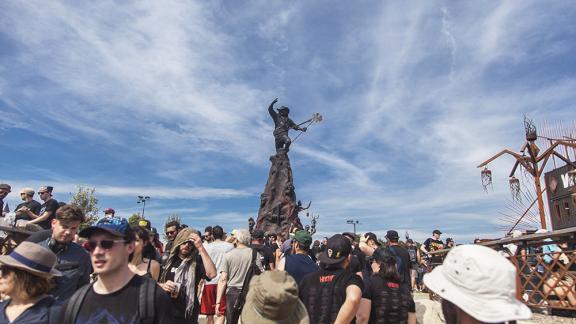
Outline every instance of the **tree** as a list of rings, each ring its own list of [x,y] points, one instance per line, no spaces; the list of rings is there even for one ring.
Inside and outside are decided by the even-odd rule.
[[[141,217],[140,213],[139,212],[131,215],[128,220],[129,224],[133,226],[137,226]]]
[[[77,191],[71,195],[70,205],[71,203],[79,207],[84,213],[85,217],[85,221],[80,225],[81,229],[91,226],[98,219],[99,209],[98,204],[98,200],[95,195],[95,188],[91,188],[87,187],[77,186]]]

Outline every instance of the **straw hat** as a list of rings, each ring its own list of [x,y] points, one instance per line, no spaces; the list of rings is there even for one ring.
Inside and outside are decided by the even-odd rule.
[[[19,245],[8,255],[4,255],[0,256],[0,264],[26,271],[34,275],[46,278],[50,278],[54,276],[62,276],[61,272],[54,268],[57,262],[57,257],[53,252],[37,244],[25,241]]]
[[[442,264],[424,276],[424,284],[441,297],[451,302],[469,315],[482,322],[499,322],[528,319],[532,316],[530,309],[516,298],[516,269],[507,259],[498,254],[495,250],[479,245],[462,245],[454,248],[450,251]]]
[[[298,287],[295,280],[285,271],[267,271],[260,275],[254,276],[250,283],[250,286],[242,312],[241,317],[242,323],[253,323],[266,324],[270,323],[289,324],[309,324],[309,319],[307,311],[304,305],[300,300],[298,294]]]

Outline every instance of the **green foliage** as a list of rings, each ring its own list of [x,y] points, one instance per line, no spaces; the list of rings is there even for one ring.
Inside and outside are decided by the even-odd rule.
[[[139,212],[131,215],[128,220],[129,224],[133,226],[137,226],[139,221],[141,218],[141,216]]]
[[[91,226],[95,222],[97,221],[99,212],[98,201],[95,195],[95,188],[91,188],[87,187],[77,186],[77,190],[75,193],[71,193],[71,199],[69,203],[76,205],[84,212],[86,219],[81,225],[81,229]]]

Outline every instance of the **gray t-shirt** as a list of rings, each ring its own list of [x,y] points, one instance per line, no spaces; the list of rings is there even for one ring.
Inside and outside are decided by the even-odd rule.
[[[205,249],[212,260],[217,270],[217,275],[213,279],[206,282],[206,284],[210,284],[212,285],[217,284],[219,279],[223,261],[224,257],[226,253],[234,249],[233,244],[223,241],[216,241],[209,244],[204,244]]]
[[[222,264],[221,272],[226,272],[228,275],[227,291],[231,287],[241,288],[251,263],[252,257],[252,248],[235,248],[225,254]],[[257,266],[263,271],[265,271],[260,261],[260,257],[257,256],[255,261]]]

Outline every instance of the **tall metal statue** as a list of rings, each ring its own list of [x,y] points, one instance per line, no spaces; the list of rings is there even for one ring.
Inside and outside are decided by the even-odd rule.
[[[299,136],[296,136],[292,141],[288,135],[290,129],[305,132],[310,125],[322,121],[322,116],[317,113],[313,114],[311,118],[303,123],[297,124],[289,118],[289,108],[283,106],[275,112],[274,105],[278,100],[276,97],[271,103],[268,108],[269,113],[273,120],[275,125],[274,131],[276,154],[270,157],[271,165],[267,182],[263,191],[260,197],[260,206],[255,227],[269,233],[273,233],[286,238],[291,230],[295,228],[303,228],[298,215],[302,211],[307,209],[311,206],[302,206],[302,202],[297,202],[294,183],[288,153],[291,144],[295,142]]]
[[[301,127],[288,117],[290,111],[288,107],[282,106],[278,109],[278,113],[274,109],[274,104],[278,101],[278,97],[271,102],[268,108],[269,113],[273,120],[275,125],[275,128],[273,133],[275,140],[276,151],[278,154],[282,150],[287,153],[289,149],[292,142],[288,134],[289,130],[292,129],[300,131],[305,132],[307,131],[307,127]]]

